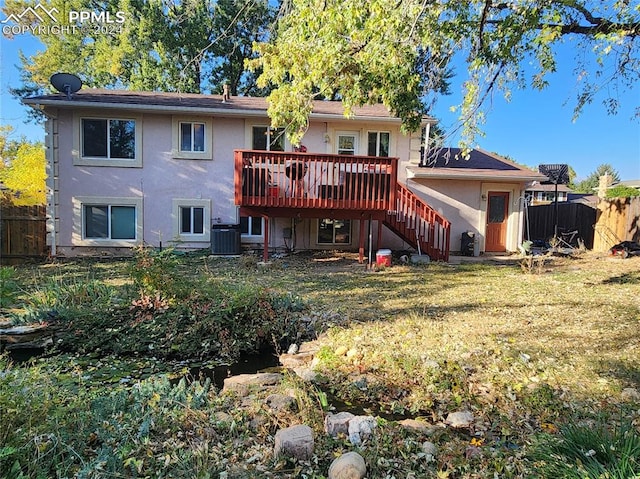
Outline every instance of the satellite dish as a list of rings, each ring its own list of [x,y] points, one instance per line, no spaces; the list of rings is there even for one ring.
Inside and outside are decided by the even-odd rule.
[[[82,86],[82,81],[75,75],[68,73],[54,73],[50,78],[50,82],[54,88],[58,91],[62,93],[66,93],[69,100],[71,100],[72,94],[78,91]]]

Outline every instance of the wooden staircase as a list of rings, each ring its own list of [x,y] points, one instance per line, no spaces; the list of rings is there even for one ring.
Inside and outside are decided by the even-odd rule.
[[[427,204],[404,185],[397,183],[396,188],[395,200],[396,208],[387,212],[384,224],[392,231],[417,250],[419,254],[426,254],[434,261],[448,261],[450,245],[450,222]]]

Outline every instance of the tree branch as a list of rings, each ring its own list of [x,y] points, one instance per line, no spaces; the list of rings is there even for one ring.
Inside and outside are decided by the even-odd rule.
[[[593,35],[597,33],[606,34],[619,33],[629,37],[636,37],[640,36],[640,21],[619,23],[596,15],[583,4],[579,2],[571,0],[557,0],[553,2],[558,6],[562,6],[574,11],[581,15],[588,25],[583,24],[579,22],[551,24],[552,23],[541,23],[537,25],[537,29],[550,28],[560,28],[561,34],[570,34]],[[487,1],[480,20],[480,32],[482,32],[483,24],[500,24],[502,20],[485,20],[487,5],[492,3],[488,0]],[[491,6],[494,10],[498,11],[511,10],[511,6],[506,3],[501,3]]]

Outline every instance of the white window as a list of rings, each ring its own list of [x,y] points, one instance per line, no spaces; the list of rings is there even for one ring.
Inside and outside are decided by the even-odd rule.
[[[240,217],[240,224],[241,236],[246,239],[257,238],[263,238],[263,224],[264,226],[263,218],[259,217],[253,217],[249,216],[247,217]]]
[[[181,241],[188,242],[210,242],[211,201],[207,199],[173,199],[174,236]]]
[[[205,123],[189,122],[180,122],[180,152],[201,152],[205,151]]]
[[[180,235],[202,235],[204,231],[204,207],[184,206],[180,206]]]
[[[347,245],[351,243],[351,220],[320,219],[318,222],[318,230],[317,243],[325,245]]]
[[[172,122],[173,139],[172,154],[173,158],[180,159],[207,160],[213,159],[213,123],[210,118],[188,117],[173,117]]]
[[[272,128],[268,126],[261,126],[252,126],[252,150],[279,151],[285,151],[285,130],[282,128]]]
[[[341,155],[356,155],[358,150],[358,137],[356,133],[347,132],[343,132],[337,134],[337,153]]]
[[[368,156],[387,157],[389,156],[390,146],[390,132],[368,132]]]
[[[77,231],[73,235],[73,244],[83,246],[122,246],[129,247],[135,245],[142,237],[142,223],[141,212],[142,200],[137,198],[74,197],[73,201],[74,205],[74,220],[78,226]]]
[[[74,120],[74,161],[74,165],[95,166],[142,167],[141,135],[140,128],[141,122],[139,118],[112,118],[83,116],[75,115]]]

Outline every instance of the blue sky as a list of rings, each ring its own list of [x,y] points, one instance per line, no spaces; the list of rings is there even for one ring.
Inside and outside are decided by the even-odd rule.
[[[576,171],[578,180],[585,178],[601,164],[610,163],[623,180],[640,179],[640,119],[633,117],[634,109],[640,105],[640,85],[618,97],[623,107],[615,117],[608,115],[599,100],[587,106],[576,122],[572,121],[575,92],[575,78],[573,73],[572,56],[568,49],[560,55],[559,71],[549,76],[550,86],[541,92],[528,89],[513,91],[511,102],[504,101],[500,94],[495,94],[484,130],[487,136],[478,139],[479,146],[486,150],[508,156],[516,161],[533,167],[547,163],[567,163]],[[31,140],[43,140],[45,131],[42,126],[24,122],[27,110],[9,94],[9,89],[19,86],[18,55],[19,50],[30,56],[42,47],[38,41],[28,36],[20,35],[11,40],[1,37],[0,50],[1,79],[0,86],[0,125],[10,124],[15,128],[18,136],[24,135]],[[448,108],[460,100],[460,85],[453,82],[452,88],[453,95],[440,99],[432,114],[446,127],[455,122],[455,116]]]

